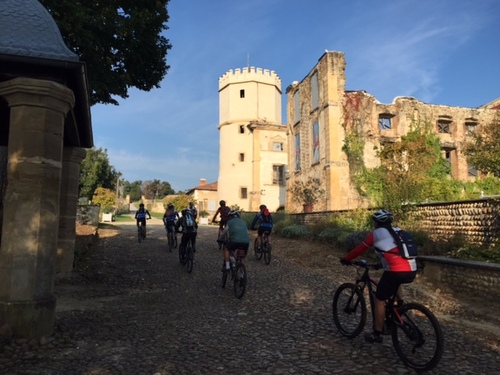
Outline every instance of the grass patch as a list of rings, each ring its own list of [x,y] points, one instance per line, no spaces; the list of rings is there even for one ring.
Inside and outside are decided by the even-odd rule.
[[[114,217],[114,221],[119,222],[128,222],[135,221],[135,220],[132,216],[128,215],[125,215],[121,214]]]

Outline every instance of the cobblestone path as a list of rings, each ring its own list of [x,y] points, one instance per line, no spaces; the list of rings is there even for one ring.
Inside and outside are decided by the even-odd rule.
[[[151,375],[208,374],[415,374],[400,362],[387,336],[382,344],[367,344],[362,336],[349,340],[338,334],[331,319],[331,296],[341,282],[354,279],[354,275],[339,265],[330,272],[320,272],[290,261],[285,257],[286,249],[276,249],[268,267],[249,253],[246,262],[249,280],[246,295],[240,300],[234,298],[231,288],[221,289],[221,255],[217,248],[215,227],[200,227],[194,270],[189,275],[179,263],[177,252],[168,253],[163,225],[149,224],[148,238],[141,244],[137,243],[134,225],[119,225],[114,235],[99,239],[87,269],[70,281],[55,283],[58,300],[57,321],[54,335],[37,344],[18,340],[4,347],[0,354],[0,372],[7,374],[78,374],[82,375],[141,374]],[[487,337],[482,333],[445,319],[442,323],[446,341],[444,358],[432,374],[498,374],[500,370],[500,351],[497,337]]]

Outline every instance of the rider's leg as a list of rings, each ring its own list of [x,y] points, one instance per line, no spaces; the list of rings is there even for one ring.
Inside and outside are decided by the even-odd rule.
[[[195,246],[196,242],[196,239],[197,233],[193,233],[191,237],[191,243],[193,251],[193,254],[196,250]]]
[[[230,269],[230,252],[226,245],[225,247],[224,245],[224,257],[226,271]]]

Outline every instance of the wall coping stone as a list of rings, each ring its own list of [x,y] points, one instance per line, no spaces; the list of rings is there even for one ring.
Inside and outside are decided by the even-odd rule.
[[[480,261],[466,260],[451,258],[443,256],[418,256],[417,259],[425,261],[445,264],[449,264],[457,266],[461,266],[471,268],[475,268],[486,269],[500,272],[500,264],[496,263],[489,263]]]

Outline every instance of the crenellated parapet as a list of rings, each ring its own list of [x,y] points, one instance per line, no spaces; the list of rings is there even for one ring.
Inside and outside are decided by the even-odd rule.
[[[281,93],[281,80],[273,70],[251,67],[246,67],[242,69],[238,69],[230,70],[219,78],[219,91],[225,87],[230,84],[246,82],[251,81],[257,81],[260,83],[272,85],[276,86]]]

